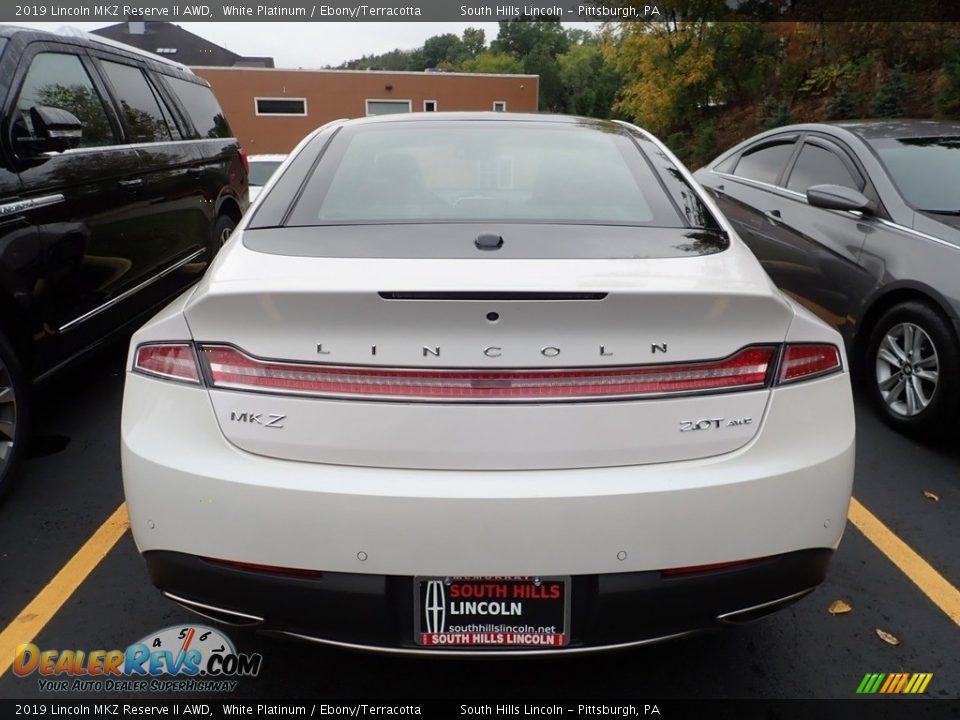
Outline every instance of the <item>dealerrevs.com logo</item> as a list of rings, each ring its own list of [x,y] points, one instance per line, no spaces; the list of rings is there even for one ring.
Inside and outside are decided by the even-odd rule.
[[[123,650],[43,650],[29,642],[16,647],[13,668],[15,675],[21,677],[37,676],[40,691],[138,692],[229,692],[235,690],[239,678],[256,676],[260,671],[263,659],[261,654],[238,653],[233,643],[223,632],[211,627],[200,625],[170,626],[147,636]]]

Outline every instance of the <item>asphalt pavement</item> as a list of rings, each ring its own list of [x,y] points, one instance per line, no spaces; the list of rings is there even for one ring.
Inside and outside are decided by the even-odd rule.
[[[826,583],[798,604],[763,621],[735,629],[622,652],[543,659],[436,660],[363,654],[228,630],[240,650],[264,655],[260,676],[242,680],[232,697],[401,698],[593,698],[639,696],[662,698],[853,698],[865,672],[933,672],[926,697],[960,699],[960,627],[855,526],[849,524]],[[7,628],[123,501],[119,455],[119,428],[125,348],[118,344],[41,389],[30,454],[15,488],[0,506],[0,631]],[[960,586],[960,442],[920,443],[890,431],[857,399],[858,447],[854,497],[955,587]],[[40,648],[121,649],[158,629],[200,620],[162,597],[150,584],[128,531],[56,612],[34,641]],[[53,698],[39,689],[36,675],[21,679],[10,670],[0,676],[0,698]],[[838,598],[852,605],[852,612],[832,616],[827,609]],[[877,635],[878,628],[898,638],[899,645],[890,645]]]

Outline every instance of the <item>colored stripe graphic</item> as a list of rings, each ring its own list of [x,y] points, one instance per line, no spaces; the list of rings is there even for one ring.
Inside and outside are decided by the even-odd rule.
[[[932,673],[866,673],[857,688],[856,694],[919,694],[924,692],[933,677]]]

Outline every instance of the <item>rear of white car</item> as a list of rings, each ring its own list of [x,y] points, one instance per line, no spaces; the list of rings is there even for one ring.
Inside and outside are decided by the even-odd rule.
[[[844,526],[853,472],[854,419],[840,336],[776,292],[759,266],[672,157],[642,131],[610,124],[541,117],[415,117],[337,123],[306,139],[198,288],[166,309],[133,337],[124,402],[122,466],[133,532],[155,585],[183,605],[217,619],[326,642],[407,652],[569,652],[648,642],[764,615],[799,598],[822,581]],[[588,159],[565,171],[580,146]],[[621,194],[632,181],[640,195]]]

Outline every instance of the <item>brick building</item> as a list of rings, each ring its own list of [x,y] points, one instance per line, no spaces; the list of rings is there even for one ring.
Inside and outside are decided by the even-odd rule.
[[[297,70],[242,67],[193,67],[194,72],[209,81],[222,106],[233,131],[249,154],[289,152],[307,133],[331,120],[397,112],[497,110],[519,112],[537,112],[538,76],[423,72],[327,70]]]

